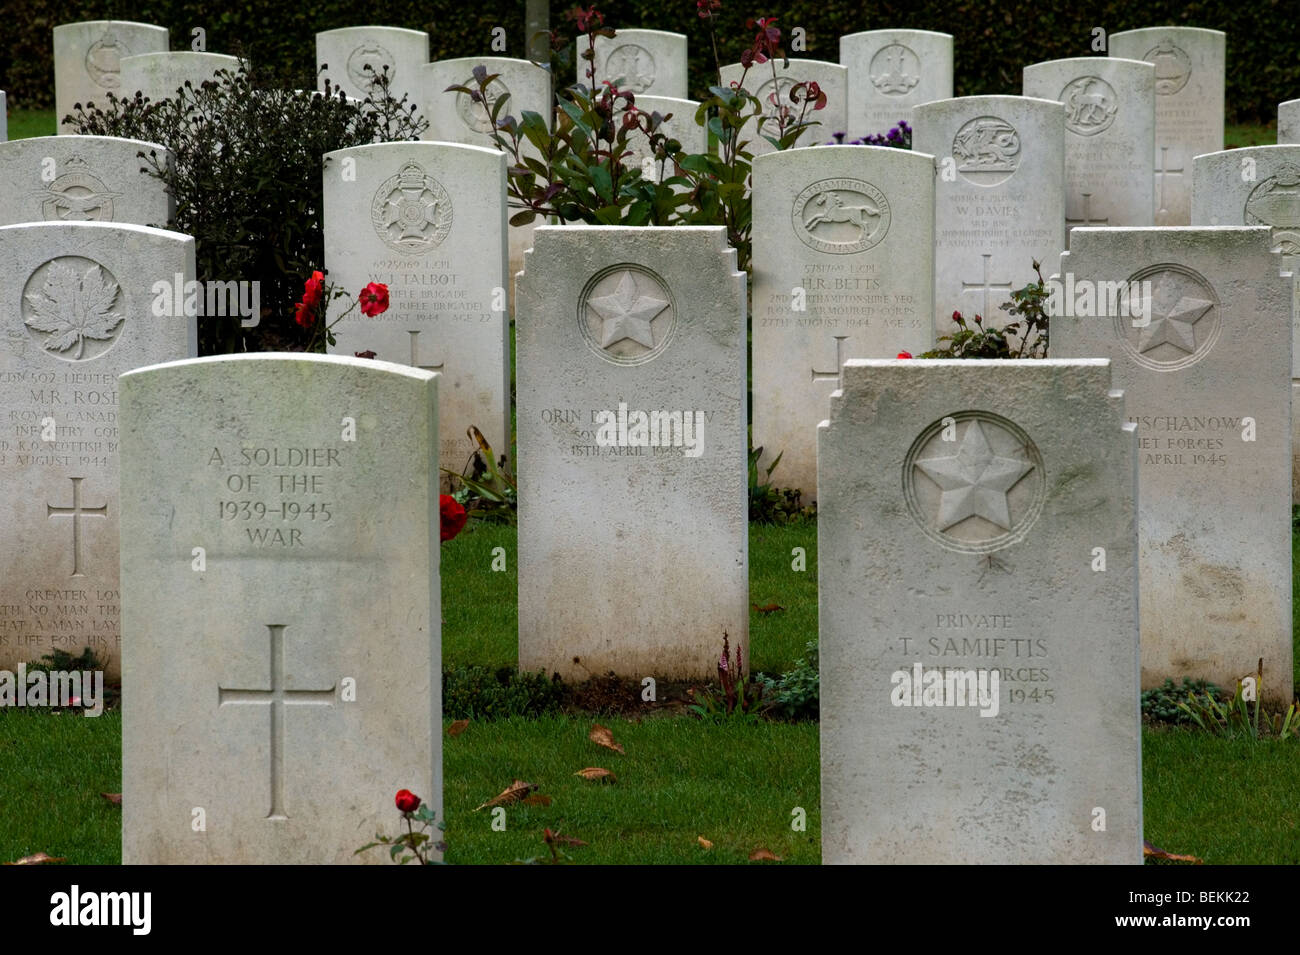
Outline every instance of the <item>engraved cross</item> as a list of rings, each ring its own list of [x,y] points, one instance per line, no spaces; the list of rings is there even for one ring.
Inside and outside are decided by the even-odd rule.
[[[1177,176],[1181,178],[1185,171],[1183,167],[1173,168],[1169,167],[1167,161],[1168,146],[1161,146],[1161,161],[1159,166],[1155,171],[1159,184],[1159,208],[1157,214],[1164,214],[1168,212],[1166,205],[1165,188],[1165,179],[1169,176]]]
[[[81,546],[80,519],[85,516],[107,517],[107,504],[91,508],[83,508],[80,499],[80,484],[84,478],[72,476],[72,503],[71,507],[55,506],[47,503],[47,518],[60,517],[70,517],[72,521],[73,572],[71,576],[84,576],[81,570]]]
[[[832,371],[817,371],[814,367],[811,371],[812,381],[835,380],[838,388],[842,387],[842,366],[843,362],[842,351],[842,343],[850,336],[844,335],[834,336],[836,356],[836,369]]]
[[[290,705],[333,705],[335,697],[335,686],[321,690],[291,690],[284,687],[284,656],[283,635],[286,624],[267,624],[270,635],[270,690],[236,689],[218,686],[218,705],[269,705],[270,715],[270,810],[266,818],[272,820],[287,819],[283,797],[285,738],[283,707]]]
[[[1081,193],[1083,204],[1083,218],[1078,218],[1066,217],[1066,222],[1067,228],[1079,226],[1108,225],[1109,221],[1108,217],[1093,219],[1091,215],[1090,207],[1091,193]]]
[[[962,294],[983,291],[983,310],[980,314],[982,318],[986,319],[990,318],[990,292],[995,291],[1011,291],[1012,285],[1010,281],[1002,283],[991,282],[989,276],[989,263],[992,255],[986,253],[982,255],[983,263],[983,279],[981,283],[962,282]]]
[[[411,337],[410,352],[410,366],[430,371],[442,371],[444,367],[444,363],[440,361],[439,363],[424,365],[419,363],[419,351],[418,340],[419,330],[407,330]]]

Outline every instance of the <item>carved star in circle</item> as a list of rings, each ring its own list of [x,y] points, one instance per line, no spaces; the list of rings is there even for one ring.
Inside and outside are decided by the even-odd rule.
[[[1153,317],[1149,325],[1144,329],[1138,345],[1138,353],[1145,353],[1162,344],[1169,344],[1188,354],[1195,353],[1196,347],[1195,324],[1206,315],[1214,303],[1209,300],[1187,295],[1180,295],[1167,310],[1161,309],[1162,314]]]
[[[1035,466],[1028,461],[1002,456],[993,451],[979,421],[973,421],[967,429],[955,454],[945,457],[936,457],[917,461],[916,465],[942,489],[937,529],[944,531],[969,517],[978,516],[1008,531],[1012,528],[1006,494]]]
[[[602,319],[601,346],[606,348],[625,339],[630,339],[648,348],[655,347],[651,324],[652,320],[670,304],[666,301],[641,292],[637,287],[635,278],[630,270],[623,272],[615,293],[588,300],[588,304]]]

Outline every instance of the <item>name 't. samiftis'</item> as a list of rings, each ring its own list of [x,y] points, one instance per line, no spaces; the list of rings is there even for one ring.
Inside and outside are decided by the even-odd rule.
[[[1000,672],[996,669],[961,669],[949,667],[927,668],[917,661],[910,670],[897,670],[891,676],[891,705],[898,707],[979,707],[981,717],[997,717],[1000,707]]]
[[[595,412],[593,418],[598,427],[595,436],[596,443],[601,446],[636,447],[681,447],[686,457],[699,457],[703,450],[704,413],[699,411],[629,411],[626,402],[620,402],[617,411],[605,410]]]

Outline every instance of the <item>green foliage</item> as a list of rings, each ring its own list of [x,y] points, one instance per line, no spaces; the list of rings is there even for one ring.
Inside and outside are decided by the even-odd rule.
[[[737,647],[733,658],[729,646],[729,638],[724,631],[724,647],[717,666],[720,688],[707,687],[699,692],[693,689],[688,691],[694,701],[686,711],[708,722],[736,722],[754,723],[760,721],[767,705],[763,698],[763,683],[759,677],[745,673],[741,648]]]
[[[442,471],[451,476],[453,497],[471,514],[481,519],[497,523],[513,524],[516,518],[517,500],[517,478],[506,469],[506,458],[504,454],[498,459],[492,447],[477,427],[471,425],[466,432],[478,447],[466,467],[470,470],[469,474],[442,467]]]
[[[76,657],[64,650],[57,648],[42,656],[40,660],[27,663],[26,668],[29,672],[39,670],[48,672],[59,671],[102,671],[107,669],[107,663],[95,653],[94,649],[88,646],[83,648]]]
[[[79,107],[69,118],[81,133],[129,137],[162,144],[170,150],[173,161],[166,165],[157,154],[141,155],[145,171],[164,182],[177,203],[169,228],[194,236],[198,280],[257,282],[260,312],[256,326],[244,328],[239,316],[204,316],[199,319],[199,354],[268,350],[304,350],[314,335],[293,321],[295,301],[303,295],[303,283],[324,259],[322,154],[329,151],[373,142],[415,139],[428,124],[414,116],[414,107],[389,95],[386,73],[363,103],[350,102],[340,89],[328,88],[323,96],[296,92],[301,77],[276,77],[239,67],[195,88],[188,82],[173,96],[154,103],[137,93],[131,100],[109,95],[105,107]]]
[[[806,645],[805,655],[797,661],[791,669],[777,678],[766,676],[762,677],[764,699],[770,708],[768,715],[790,721],[817,720],[819,716],[819,649],[817,641],[809,641]]]
[[[1283,712],[1265,712],[1262,701],[1263,684],[1262,658],[1255,679],[1254,692],[1248,693],[1243,680],[1238,681],[1235,693],[1231,700],[1225,700],[1208,691],[1200,694],[1189,693],[1187,701],[1178,704],[1179,709],[1199,728],[1211,734],[1228,738],[1245,738],[1257,740],[1271,735],[1281,740],[1300,737],[1300,710],[1294,702]]]
[[[415,811],[400,813],[407,830],[392,838],[381,833],[375,835],[376,841],[363,846],[355,851],[354,856],[381,845],[388,848],[391,861],[404,865],[413,862],[424,865],[444,864],[440,859],[430,858],[432,852],[445,853],[447,846],[443,840],[434,841],[430,829],[435,828],[440,832],[445,831],[445,823],[438,821],[434,811],[423,800]],[[415,823],[419,823],[419,832],[415,828]]]
[[[816,514],[816,505],[800,506],[801,492],[797,489],[776,487],[771,481],[771,476],[780,462],[783,452],[777,455],[768,468],[762,470],[758,463],[763,453],[763,446],[749,450],[748,467],[748,485],[749,521],[763,524],[786,524],[815,520]],[[760,480],[760,470],[764,473]]]
[[[1181,704],[1191,695],[1204,695],[1222,699],[1225,691],[1203,679],[1194,680],[1184,676],[1181,686],[1174,684],[1171,678],[1166,678],[1161,686],[1143,691],[1140,698],[1142,716],[1152,721],[1174,724],[1187,724],[1192,722],[1190,715],[1181,708]]]
[[[1033,267],[1037,275],[1037,281],[1011,292],[1011,302],[1000,305],[1014,320],[1000,328],[984,326],[982,316],[975,314],[970,325],[960,312],[954,311],[951,318],[960,328],[950,335],[939,336],[938,341],[951,344],[921,354],[919,358],[960,359],[991,359],[1046,358],[1049,339],[1049,291],[1041,273],[1040,263],[1033,261]],[[1022,335],[1018,344],[1015,339],[1016,333]]]
[[[549,680],[543,672],[526,673],[510,667],[493,670],[480,666],[466,666],[445,671],[443,675],[443,714],[444,718],[489,720],[520,716],[532,717],[559,710],[563,693],[563,684],[557,680]]]

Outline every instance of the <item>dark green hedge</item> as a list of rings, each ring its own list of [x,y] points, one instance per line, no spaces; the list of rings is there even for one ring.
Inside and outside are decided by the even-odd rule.
[[[1089,54],[1094,27],[1110,32],[1168,23],[1218,29],[1228,32],[1227,113],[1228,122],[1267,122],[1275,119],[1277,102],[1300,97],[1300,31],[1295,23],[1295,0],[1147,0],[1141,3],[1086,2],[1055,12],[1042,2],[979,0],[863,3],[859,0],[793,0],[765,7],[724,0],[720,21],[720,51],[725,62],[734,61],[752,38],[744,23],[749,16],[776,15],[783,31],[801,25],[809,38],[807,51],[796,55],[837,61],[839,35],[866,29],[905,27],[943,31],[955,35],[956,94],[1019,93],[1022,66],[1042,60]],[[12,41],[0,45],[0,83],[13,107],[53,105],[52,28],[57,23],[89,19],[129,19],[168,26],[174,49],[188,49],[191,27],[204,26],[210,51],[249,54],[257,64],[307,74],[314,69],[314,32],[343,26],[372,23],[422,29],[431,34],[431,56],[441,58],[488,53],[492,27],[505,27],[511,55],[521,55],[524,47],[524,0],[496,0],[481,4],[401,0],[300,3],[277,0],[249,7],[169,0],[87,3],[72,7],[55,0],[5,0],[18,9],[3,13]],[[610,25],[674,30],[690,36],[693,93],[697,95],[708,84],[712,58],[694,0],[611,0],[598,4]],[[552,5],[552,28],[568,28],[559,3]],[[849,130],[853,136],[877,131]]]

